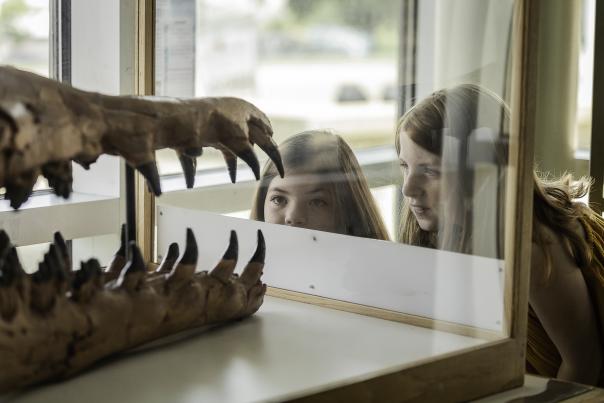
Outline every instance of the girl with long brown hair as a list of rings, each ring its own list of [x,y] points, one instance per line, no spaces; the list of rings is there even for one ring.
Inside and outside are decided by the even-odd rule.
[[[264,167],[256,192],[251,213],[251,218],[262,221],[382,240],[388,240],[389,237],[358,162],[349,145],[338,135],[325,131],[308,131],[291,136],[278,146],[286,174],[281,179],[273,162],[269,160]]]
[[[404,177],[403,193],[404,201],[399,236],[400,241],[415,245],[494,257],[503,258],[503,223],[509,118],[508,110],[502,99],[478,85],[465,84],[436,92],[407,111],[399,123],[395,141]],[[527,371],[546,376],[604,386],[603,353],[604,335],[604,223],[602,217],[576,199],[586,194],[590,184],[585,178],[574,182],[569,175],[554,181],[545,181],[535,174],[532,254],[527,343]]]

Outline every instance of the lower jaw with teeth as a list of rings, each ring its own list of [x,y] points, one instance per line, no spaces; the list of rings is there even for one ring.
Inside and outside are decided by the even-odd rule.
[[[103,271],[95,258],[82,263],[80,270],[71,271],[68,252],[63,239],[58,233],[37,272],[29,275],[22,268],[15,249],[4,231],[0,231],[0,352],[2,367],[0,374],[0,393],[12,391],[43,381],[61,379],[76,373],[105,357],[180,331],[206,325],[229,322],[252,315],[262,304],[266,286],[260,279],[264,265],[265,245],[263,235],[259,230],[257,250],[239,276],[233,273],[238,258],[237,235],[232,231],[228,248],[222,259],[212,271],[196,273],[197,246],[193,232],[188,228],[185,251],[179,259],[177,246],[171,246],[163,262],[155,272],[149,272],[137,246],[133,243],[126,245],[124,236],[109,271]]]

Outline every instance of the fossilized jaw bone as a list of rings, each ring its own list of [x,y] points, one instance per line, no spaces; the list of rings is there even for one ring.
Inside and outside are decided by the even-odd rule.
[[[104,357],[183,330],[200,326],[227,322],[246,317],[256,312],[262,303],[266,288],[261,279],[266,244],[259,230],[257,251],[239,276],[233,273],[237,256],[237,237],[233,231],[226,253],[213,271],[196,273],[197,247],[193,233],[189,228],[184,253],[178,262],[155,272],[148,272],[136,244],[130,243],[129,260],[124,263],[116,280],[106,282],[98,261],[94,259],[82,263],[80,270],[71,272],[66,268],[65,260],[61,258],[61,246],[54,243],[35,274],[27,275],[20,266],[15,250],[4,232],[0,232],[0,393],[23,387],[46,380],[58,379],[74,374]]]
[[[283,168],[277,147],[272,139],[272,129],[268,118],[252,104],[237,98],[203,98],[182,100],[151,97],[109,96],[82,91],[46,78],[9,67],[0,67],[0,187],[6,187],[6,195],[14,208],[18,208],[29,196],[39,174],[45,175],[56,194],[66,197],[71,193],[72,176],[71,161],[77,162],[86,168],[102,154],[119,155],[144,175],[151,190],[158,196],[161,192],[154,150],[172,147],[178,154],[188,187],[192,187],[195,179],[196,157],[202,154],[203,147],[209,146],[222,150],[232,181],[236,179],[236,157],[244,160],[259,178],[259,164],[252,147],[256,143],[273,160],[283,177]]]

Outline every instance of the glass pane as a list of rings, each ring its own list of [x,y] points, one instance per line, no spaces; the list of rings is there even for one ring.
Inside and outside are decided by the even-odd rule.
[[[225,248],[230,228],[238,231],[241,256],[253,253],[256,229],[261,227],[271,251],[264,279],[269,286],[458,325],[454,331],[484,340],[505,336],[503,299],[505,232],[508,173],[510,66],[513,1],[323,1],[236,2],[165,0],[156,2],[156,87],[160,95],[180,97],[237,96],[253,103],[270,118],[285,173],[257,147],[262,169],[257,182],[246,165],[239,165],[236,184],[231,184],[220,152],[209,150],[198,160],[196,188],[185,191],[177,157],[169,149],[159,156],[164,194],[157,200],[157,258],[162,259],[170,242],[183,238],[184,227],[191,227],[201,240],[199,270],[209,270]]]
[[[0,0],[0,63],[14,66],[18,68],[31,71],[43,76],[49,77],[49,56],[50,52],[49,31],[50,12],[48,0]],[[50,189],[45,178],[40,177],[34,187],[34,191]],[[0,189],[0,195],[5,194],[5,189]]]
[[[0,0],[0,60],[3,64],[7,64],[48,77],[49,73],[49,0]]]
[[[38,178],[32,196],[15,212],[7,199],[0,202],[0,227],[9,234],[12,243],[17,246],[18,254],[25,271],[35,272],[47,253],[55,231],[61,231],[70,250],[72,268],[79,269],[81,261],[94,257],[105,267],[119,246],[119,242],[123,199],[120,195],[120,160],[114,156],[102,156],[87,170],[72,162],[72,191],[67,199],[55,195],[42,174]],[[47,0],[0,0],[0,64],[8,64],[49,78],[49,56],[53,47],[58,46],[59,38],[54,42],[49,39],[49,28],[51,21],[50,3],[60,3]],[[105,49],[119,53],[119,36],[107,36],[107,24],[99,32],[91,21],[96,21],[98,14],[92,13],[87,2],[73,2],[72,6],[63,11],[64,24],[73,24],[72,38],[62,38],[70,43],[75,38],[74,45],[62,59],[63,69],[76,73],[71,84],[77,88],[87,88],[103,93],[113,92],[109,85],[119,88],[119,77],[113,74],[113,62],[118,59]],[[95,56],[104,61],[102,65],[90,62]],[[106,4],[98,3],[98,10],[105,10]],[[46,114],[43,120],[57,117]],[[120,14],[107,12],[117,19]],[[91,52],[91,42],[95,43],[94,52]],[[103,22],[110,25],[108,18]],[[2,187],[0,194],[6,193]]]

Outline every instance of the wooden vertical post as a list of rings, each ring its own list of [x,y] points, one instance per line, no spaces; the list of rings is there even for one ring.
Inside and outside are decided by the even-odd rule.
[[[136,24],[135,65],[135,94],[140,95],[154,95],[154,32],[155,0],[137,0],[136,9]],[[145,261],[151,261],[154,257],[155,200],[154,195],[148,190],[144,177],[139,173],[135,173],[136,224],[136,237]]]

